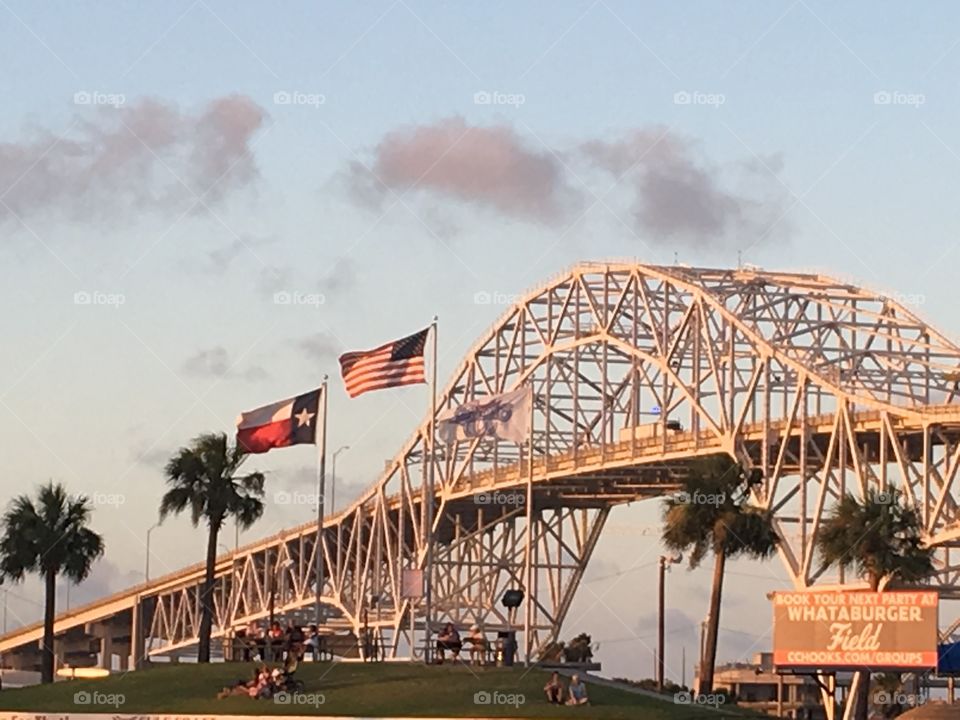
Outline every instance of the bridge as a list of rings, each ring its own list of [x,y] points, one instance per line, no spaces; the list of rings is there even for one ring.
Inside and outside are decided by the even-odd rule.
[[[431,449],[432,417],[425,418],[376,481],[351,505],[325,521],[318,548],[316,523],[294,527],[217,558],[213,633],[229,656],[234,630],[270,616],[311,618],[316,594],[316,552],[324,564],[322,599],[325,624],[344,638],[342,654],[363,654],[368,648],[357,639],[371,637],[391,656],[413,655],[424,646],[425,602],[404,594],[404,571],[425,569],[428,543],[433,543],[433,623],[481,624],[486,630],[519,629],[522,654],[533,654],[557,635],[612,507],[676,492],[692,458],[724,452],[763,474],[752,500],[774,511],[781,560],[794,587],[858,583],[857,579],[820,571],[814,547],[821,521],[839,496],[893,483],[921,514],[926,542],[936,548],[936,574],[929,583],[946,599],[960,599],[960,520],[956,480],[960,457],[960,348],[892,298],[816,274],[617,263],[584,263],[527,293],[472,347],[438,399],[437,412],[530,382],[534,393],[533,439],[525,446],[477,438]],[[198,564],[57,616],[57,655],[75,665],[90,657],[174,658],[194,651],[200,619],[199,590],[204,568]],[[40,624],[0,636],[4,665],[29,668],[39,661]],[[525,589],[522,606],[510,612],[499,603],[505,589]],[[956,635],[960,623],[941,620],[943,637]],[[427,493],[428,463],[434,464],[434,493]]]

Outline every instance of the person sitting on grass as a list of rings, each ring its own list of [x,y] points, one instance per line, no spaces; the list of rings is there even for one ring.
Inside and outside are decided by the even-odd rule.
[[[563,704],[563,686],[559,678],[558,672],[553,672],[550,677],[544,688],[548,701],[552,704]]]
[[[574,674],[571,679],[568,689],[569,696],[565,705],[586,705],[589,701],[585,684],[581,682],[578,675]]]
[[[256,681],[248,688],[248,696],[255,699],[266,698],[271,698],[273,691],[270,673],[266,665],[262,665],[258,672]]]
[[[437,641],[437,645],[438,657],[437,664],[443,664],[445,657],[445,650],[450,650],[455,658],[457,658],[462,648],[462,643],[458,632],[452,623],[447,623],[438,636]]]
[[[217,699],[223,699],[232,696],[248,696],[248,683],[245,683],[241,678],[232,686],[225,686],[217,695]]]

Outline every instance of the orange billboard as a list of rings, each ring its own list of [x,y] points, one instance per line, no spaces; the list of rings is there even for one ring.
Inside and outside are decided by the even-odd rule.
[[[930,591],[860,592],[856,591],[799,591],[773,593],[774,619],[774,664],[780,667],[848,668],[867,667],[878,669],[891,668],[931,668],[937,666],[938,618],[938,593]]]

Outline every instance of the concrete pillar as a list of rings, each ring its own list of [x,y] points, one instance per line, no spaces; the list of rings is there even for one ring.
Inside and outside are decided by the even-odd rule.
[[[107,630],[100,639],[99,667],[112,671],[113,639],[108,627]]]
[[[57,670],[65,665],[65,661],[66,643],[64,638],[59,638],[55,636],[54,639],[54,677],[56,677]]]

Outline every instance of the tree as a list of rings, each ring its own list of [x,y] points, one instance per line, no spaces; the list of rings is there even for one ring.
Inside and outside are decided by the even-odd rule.
[[[49,683],[54,680],[54,628],[56,585],[58,576],[63,575],[75,583],[82,582],[89,574],[93,564],[104,552],[103,538],[88,527],[92,508],[85,496],[70,497],[63,485],[52,481],[40,487],[35,500],[27,495],[21,495],[14,498],[2,518],[2,536],[0,540],[0,577],[20,582],[28,573],[37,573],[42,577],[45,588],[44,623],[41,672],[42,682]]]
[[[845,570],[851,569],[875,591],[892,581],[907,583],[918,582],[933,574],[932,549],[923,545],[921,534],[922,523],[916,510],[902,504],[902,493],[890,484],[881,490],[872,487],[861,501],[846,492],[822,523],[816,541],[821,560],[821,572],[832,566]],[[870,675],[868,669],[857,672],[857,691],[853,697],[856,704],[855,717],[859,720],[865,720],[868,710]]]
[[[201,614],[198,644],[198,662],[209,662],[213,615],[212,598],[219,532],[228,517],[233,517],[240,528],[248,529],[263,515],[264,475],[258,471],[243,475],[238,473],[246,457],[243,449],[229,443],[225,433],[202,434],[193,439],[188,447],[181,448],[168,462],[165,468],[166,481],[169,487],[161,500],[160,511],[161,522],[169,516],[178,514],[189,508],[192,524],[197,528],[203,520],[208,530],[205,574],[200,594]]]
[[[891,673],[876,674],[872,679],[872,691],[871,700],[874,711],[884,718],[893,718],[903,713],[905,709],[903,701],[905,697],[902,679],[900,673]]]
[[[702,694],[712,692],[725,564],[727,559],[742,556],[763,559],[770,557],[776,550],[778,538],[772,524],[770,512],[749,503],[750,484],[756,477],[748,473],[728,455],[718,455],[696,460],[690,467],[682,492],[665,500],[663,507],[664,528],[662,538],[666,548],[680,552],[689,552],[689,566],[695,569],[710,552],[715,558],[706,637],[700,667],[698,692]]]

